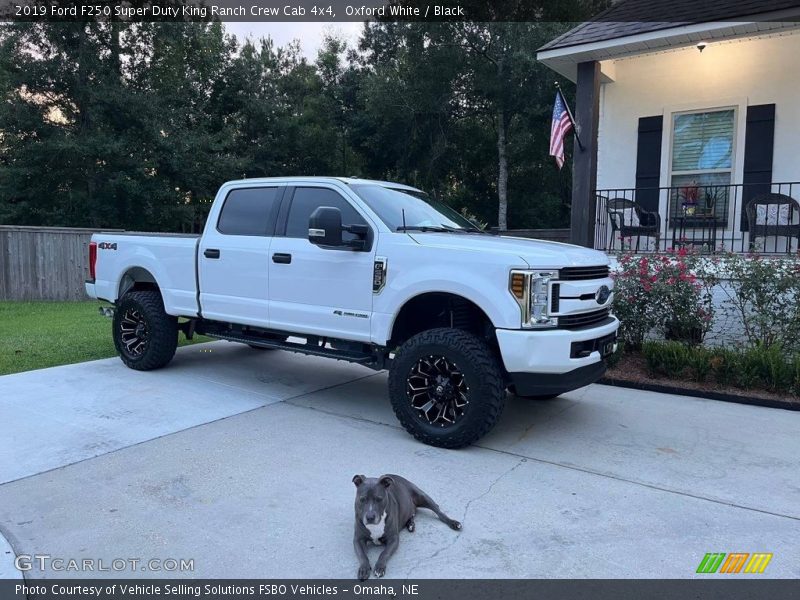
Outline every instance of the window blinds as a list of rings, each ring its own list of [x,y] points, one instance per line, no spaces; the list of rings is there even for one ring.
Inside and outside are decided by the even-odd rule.
[[[731,169],[732,163],[734,124],[734,109],[698,113],[678,114],[673,116],[673,131],[672,172],[686,172],[722,169]]]

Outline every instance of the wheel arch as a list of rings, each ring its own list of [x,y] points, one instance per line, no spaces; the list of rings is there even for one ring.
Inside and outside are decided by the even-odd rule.
[[[495,326],[488,314],[475,302],[461,295],[450,292],[432,291],[420,293],[406,300],[402,305],[392,321],[388,343],[390,347],[400,345],[414,335],[438,327],[450,327],[471,332],[489,341],[492,345],[496,345]]]
[[[124,294],[130,291],[151,290],[160,292],[161,290],[155,277],[150,271],[143,267],[136,266],[128,268],[121,278],[118,287],[117,299],[121,298]]]

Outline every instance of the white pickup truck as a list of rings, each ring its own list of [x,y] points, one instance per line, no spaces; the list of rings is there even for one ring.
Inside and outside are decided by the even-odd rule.
[[[166,366],[174,355],[180,330],[189,338],[198,333],[263,349],[280,349],[351,361],[379,370],[389,368],[389,394],[396,417],[409,432],[424,443],[451,448],[467,446],[488,432],[498,422],[508,390],[520,396],[547,398],[595,382],[606,371],[603,359],[613,352],[619,321],[610,313],[613,283],[606,254],[565,244],[499,236],[484,232],[452,209],[412,187],[394,183],[347,178],[289,177],[226,182],[217,193],[202,235],[131,233],[95,233],[90,244],[90,279],[85,283],[88,296],[114,303],[113,339],[123,362],[132,369],[149,370]]]

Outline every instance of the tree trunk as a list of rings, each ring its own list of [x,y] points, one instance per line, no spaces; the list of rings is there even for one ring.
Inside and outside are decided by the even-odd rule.
[[[498,212],[498,228],[502,231],[507,230],[507,196],[508,174],[507,149],[506,128],[506,118],[505,111],[501,108],[498,112],[497,118],[498,124],[498,137],[497,141],[498,155],[498,199],[499,203]]]

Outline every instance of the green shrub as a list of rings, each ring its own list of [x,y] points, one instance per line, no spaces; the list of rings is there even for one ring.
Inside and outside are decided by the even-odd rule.
[[[722,385],[728,385],[744,389],[759,389],[796,394],[800,393],[800,355],[790,355],[777,346],[768,347],[758,346],[741,351],[719,348],[695,347],[672,341],[647,341],[642,346],[642,355],[645,359],[648,370],[652,376],[664,376],[679,382],[683,380],[690,379],[700,382],[710,381]]]
[[[714,379],[721,385],[735,385],[740,366],[740,353],[732,350],[721,348],[717,348],[713,350],[713,355],[710,359],[710,363]]]
[[[764,347],[760,345],[747,349],[741,356],[740,382],[741,387],[762,387],[772,391],[790,391],[793,386],[795,377],[794,364],[796,357],[789,356],[777,346]]]
[[[699,382],[705,382],[712,371],[712,361],[715,355],[713,350],[705,347],[696,347],[691,349],[691,355],[690,360],[695,380]]]
[[[643,344],[642,352],[649,370],[653,375],[661,375],[678,378],[684,376],[684,371],[691,367],[691,361],[692,351],[691,347],[673,341],[665,342],[650,341]]]
[[[800,354],[794,356],[792,363],[792,367],[794,375],[793,382],[793,386],[792,393],[799,397],[800,397]]]

